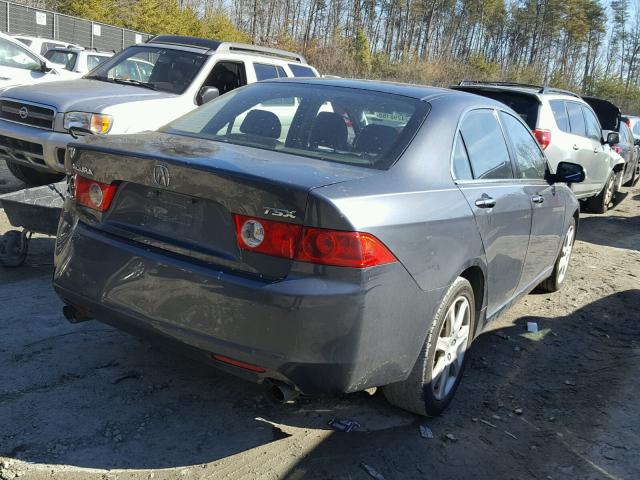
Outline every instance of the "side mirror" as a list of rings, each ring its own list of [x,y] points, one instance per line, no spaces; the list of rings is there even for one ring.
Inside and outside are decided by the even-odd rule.
[[[610,145],[614,145],[620,143],[619,133],[612,131],[604,131],[609,133],[606,134],[605,140],[606,139],[604,143]]]
[[[197,96],[197,101],[198,105],[204,104],[216,98],[220,95],[219,91],[216,87],[206,86],[202,87]]]
[[[44,73],[50,72],[52,69],[45,61],[41,61],[40,64],[40,71]]]
[[[556,169],[556,173],[551,175],[551,179],[553,183],[559,182],[564,183],[579,183],[584,181],[586,175],[584,170],[581,165],[569,162],[560,162]]]

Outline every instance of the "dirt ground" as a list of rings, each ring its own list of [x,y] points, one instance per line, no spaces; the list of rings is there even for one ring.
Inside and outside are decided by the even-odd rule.
[[[640,216],[640,188],[625,189],[616,208],[605,215],[583,214],[568,280],[563,291],[555,294],[531,294],[520,302],[473,345],[464,380],[448,411],[441,418],[426,420],[402,412],[388,405],[380,393],[305,398],[281,407],[266,400],[261,387],[193,363],[94,321],[70,326],[61,315],[61,304],[50,287],[53,238],[35,237],[26,266],[0,273],[0,478],[49,479],[363,479],[371,478],[363,464],[374,469],[384,479],[640,479]],[[358,420],[363,427],[350,433],[335,432],[326,426],[333,417]],[[0,164],[0,192],[19,188]],[[421,438],[418,427],[427,424],[435,438]],[[525,333],[527,321],[538,322],[540,333]],[[11,229],[0,208],[0,233]]]

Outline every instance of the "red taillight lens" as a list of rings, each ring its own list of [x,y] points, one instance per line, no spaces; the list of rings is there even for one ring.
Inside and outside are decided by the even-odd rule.
[[[551,131],[543,129],[535,129],[532,133],[540,145],[543,150],[547,148],[551,142]]]
[[[104,212],[108,209],[117,189],[117,185],[113,184],[110,185],[83,177],[79,175],[75,175],[74,183],[75,193],[75,198],[77,203],[97,211]]]
[[[627,118],[629,117],[625,118],[625,120],[624,120],[627,125],[627,126],[631,128],[631,122],[629,118]]]
[[[320,264],[361,268],[395,262],[396,258],[377,238],[367,233],[336,231],[306,227],[304,231],[300,248],[296,256],[296,260]]]
[[[308,227],[250,217],[235,215],[236,232],[238,244],[241,249],[317,264],[361,268],[385,264],[397,261],[395,257],[379,239],[367,233],[340,231]]]

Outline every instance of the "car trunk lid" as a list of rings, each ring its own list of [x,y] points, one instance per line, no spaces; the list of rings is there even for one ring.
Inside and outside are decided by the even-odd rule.
[[[79,214],[84,221],[105,232],[175,254],[190,257],[199,261],[272,279],[284,277],[289,271],[291,260],[267,256],[240,250],[237,244],[233,214],[237,214],[299,224],[304,221],[308,192],[314,188],[365,177],[379,172],[372,170],[254,148],[154,132],[140,135],[115,136],[100,139],[88,138],[82,143],[72,145],[66,165],[68,171],[107,184],[118,183],[118,190],[108,210],[102,214],[86,209],[79,209]]]

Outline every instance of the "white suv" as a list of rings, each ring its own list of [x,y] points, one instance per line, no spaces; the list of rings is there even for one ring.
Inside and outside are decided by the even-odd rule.
[[[506,104],[518,113],[528,125],[543,149],[549,161],[550,168],[555,171],[556,166],[563,161],[580,164],[586,172],[586,177],[583,183],[572,184],[571,188],[577,197],[585,201],[590,209],[602,214],[609,208],[624,170],[624,160],[609,147],[619,142],[618,132],[603,130],[592,108],[578,94],[558,89],[513,83],[464,81],[452,88],[469,92],[491,98]]]
[[[71,76],[61,68],[57,68],[41,56],[29,49],[24,45],[13,38],[0,32],[0,91],[1,91],[13,86],[63,80],[71,78]]]
[[[74,74],[79,78],[93,69],[114,55],[114,52],[104,52],[72,47],[56,47],[47,51],[44,55],[47,60]]]
[[[37,37],[19,34],[16,34],[11,36],[23,44],[36,53],[44,56],[44,55],[49,49],[59,47],[77,47],[76,45],[70,44],[67,42],[40,37]]]
[[[133,45],[115,55],[80,79],[52,84],[46,89],[31,87],[16,87],[0,96],[0,159],[4,159],[14,175],[28,184],[46,184],[63,176],[66,146],[76,135],[87,134],[101,135],[134,133],[157,129],[209,100],[245,84],[274,77],[318,76],[317,71],[306,63],[303,57],[294,53],[251,45],[215,41],[192,37],[164,35],[152,38],[146,43]]]

